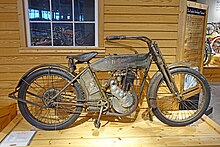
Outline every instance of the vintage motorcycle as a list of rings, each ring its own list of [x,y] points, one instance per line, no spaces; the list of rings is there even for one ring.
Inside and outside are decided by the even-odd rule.
[[[147,88],[147,97],[148,108],[159,120],[168,125],[173,126],[183,126],[188,125],[198,120],[205,112],[209,104],[211,95],[209,85],[205,77],[196,70],[190,68],[188,64],[184,63],[178,63],[167,65],[157,44],[146,36],[107,36],[106,41],[121,39],[136,39],[145,42],[148,46],[149,52],[145,54],[135,54],[113,55],[102,57],[97,57],[98,52],[93,52],[76,55],[67,56],[68,62],[68,67],[56,64],[48,64],[40,65],[31,69],[22,76],[14,92],[10,93],[8,97],[18,100],[18,104],[20,111],[23,116],[29,123],[38,128],[48,130],[64,129],[75,122],[82,112],[93,112],[98,114],[94,122],[95,127],[99,128],[101,125],[100,120],[102,115],[119,117],[131,115],[137,109],[147,77],[150,66],[154,60],[159,70],[153,76]],[[110,76],[103,85],[97,77],[96,72],[110,72]],[[78,73],[76,73],[76,64],[87,63],[88,66]],[[142,78],[138,89],[134,81]],[[98,59],[91,63],[89,61],[94,58]],[[152,119],[152,113],[148,113],[150,119]]]

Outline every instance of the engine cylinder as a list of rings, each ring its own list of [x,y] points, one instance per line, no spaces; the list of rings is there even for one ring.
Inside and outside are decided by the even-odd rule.
[[[110,89],[113,96],[112,99],[113,108],[118,112],[120,113],[124,113],[128,112],[131,107],[133,106],[134,102],[134,98],[132,94],[131,95],[130,91],[123,91],[119,86],[118,88],[117,81],[115,80],[111,80],[110,83]]]

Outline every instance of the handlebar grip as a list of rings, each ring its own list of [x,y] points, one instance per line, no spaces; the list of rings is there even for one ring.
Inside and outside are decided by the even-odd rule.
[[[126,39],[126,36],[108,36],[107,35],[106,40],[115,40]]]

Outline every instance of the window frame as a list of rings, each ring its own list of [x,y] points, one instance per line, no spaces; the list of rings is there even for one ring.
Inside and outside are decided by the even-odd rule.
[[[30,30],[27,29],[27,25],[28,22],[29,24],[29,17],[27,21],[26,22],[28,13],[25,12],[28,12],[27,6],[24,6],[28,4],[27,2],[24,2],[28,0],[20,0],[22,1],[18,1],[18,10],[19,24],[20,40],[20,44],[19,53],[46,53],[44,54],[63,53],[65,54],[70,53],[79,53],[92,51],[96,51],[101,53],[105,53],[104,42],[104,4],[103,0],[95,0],[95,38],[95,46],[28,46],[28,35],[31,35],[30,34]],[[28,34],[27,30],[29,31],[29,34]],[[29,40],[31,40],[30,37]],[[74,20],[73,23],[75,22]]]

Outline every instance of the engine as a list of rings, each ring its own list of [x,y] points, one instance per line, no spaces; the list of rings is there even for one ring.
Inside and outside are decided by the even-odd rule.
[[[110,89],[112,96],[111,98],[113,109],[119,113],[125,113],[129,112],[130,108],[134,105],[134,97],[131,92],[130,87],[130,85],[134,83],[135,75],[132,71],[129,71],[125,73],[119,73],[112,75],[117,78],[113,79],[111,79],[110,84]]]

